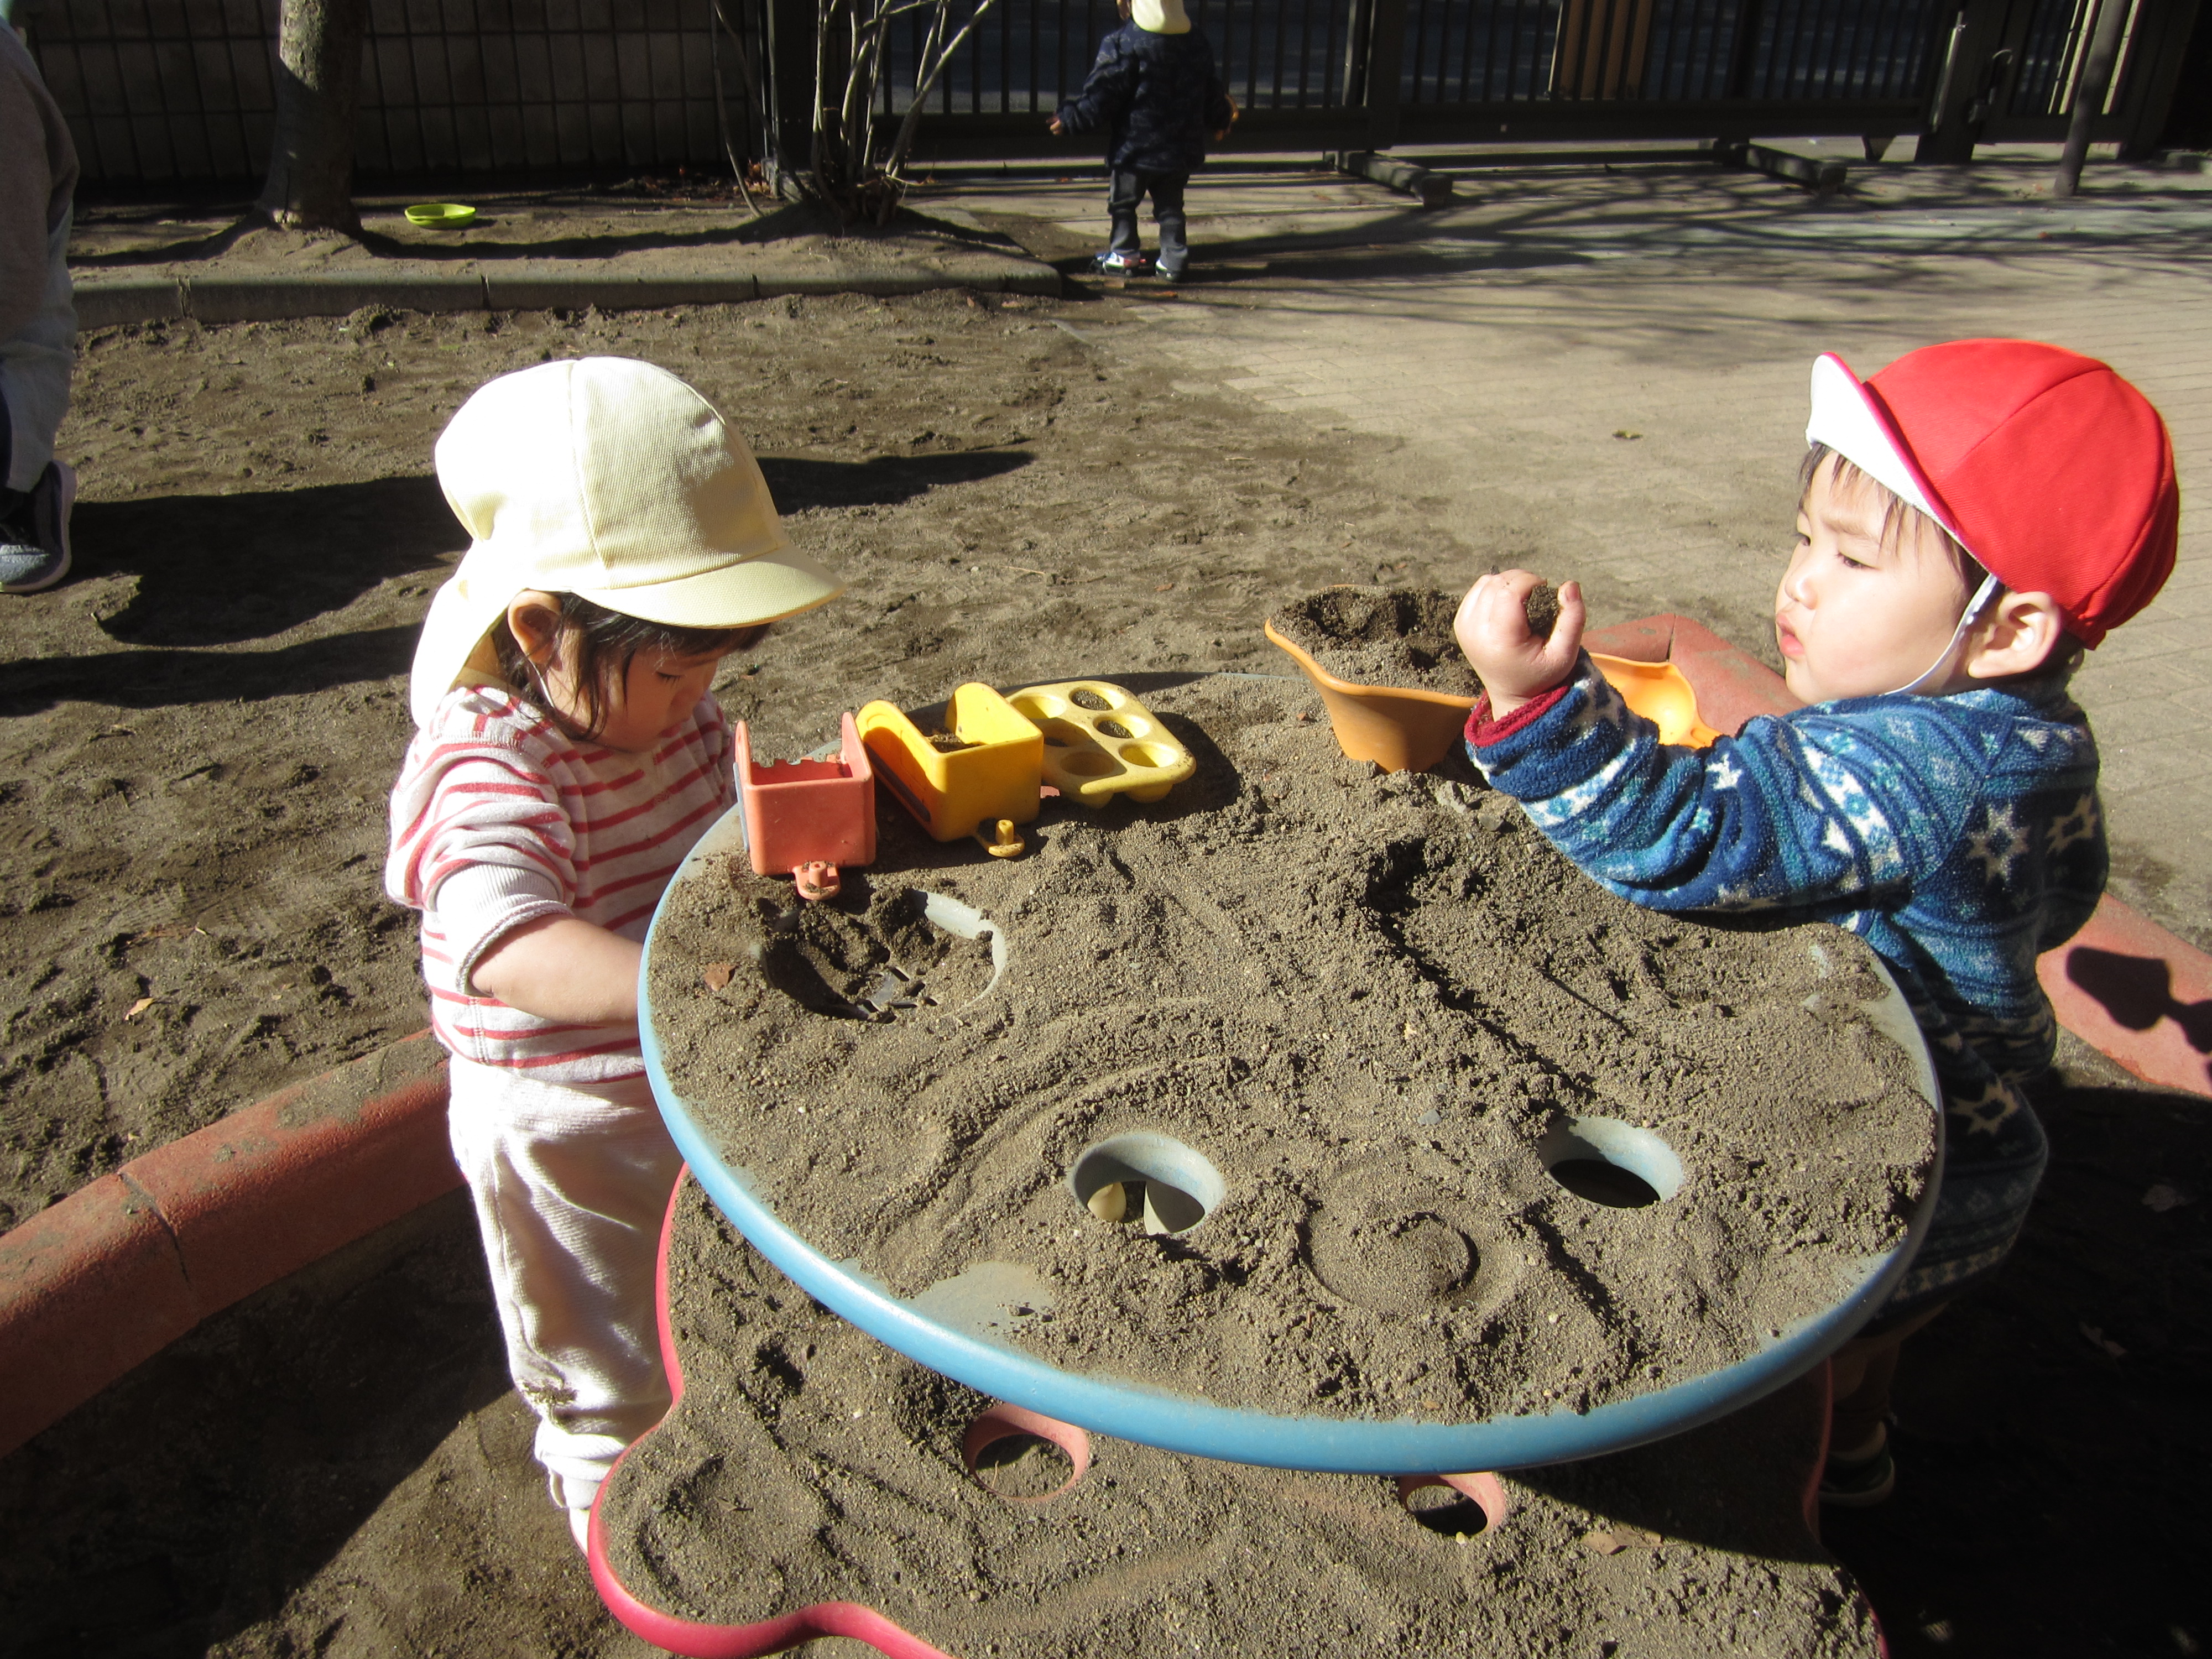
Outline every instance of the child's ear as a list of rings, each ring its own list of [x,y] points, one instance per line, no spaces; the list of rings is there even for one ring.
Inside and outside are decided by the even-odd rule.
[[[1995,680],[2035,672],[2045,665],[2066,635],[2064,621],[2050,593],[2008,592],[2002,595],[1989,617],[1977,629],[1963,665],[1966,674],[1976,680]]]
[[[511,600],[507,614],[507,626],[526,657],[542,669],[552,665],[562,627],[557,598],[549,592],[527,589]]]

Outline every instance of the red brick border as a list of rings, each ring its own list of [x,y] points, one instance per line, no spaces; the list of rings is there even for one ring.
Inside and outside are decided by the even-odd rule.
[[[445,1055],[425,1031],[264,1100],[125,1165],[0,1237],[0,1456],[11,1450],[212,1314],[424,1204],[459,1183],[447,1139]]]

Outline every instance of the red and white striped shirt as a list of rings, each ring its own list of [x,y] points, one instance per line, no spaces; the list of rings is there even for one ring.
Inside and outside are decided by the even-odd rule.
[[[469,977],[486,951],[516,927],[542,916],[571,915],[641,942],[658,901],[684,854],[736,798],[731,731],[717,703],[708,696],[647,754],[630,754],[570,738],[534,705],[502,686],[467,686],[449,692],[410,744],[392,796],[392,841],[385,881],[393,900],[422,911],[422,949],[434,1030],[449,1051],[481,1065],[512,1068],[541,1081],[573,1085],[611,1082],[643,1073],[636,1028],[545,1020],[476,993]]]

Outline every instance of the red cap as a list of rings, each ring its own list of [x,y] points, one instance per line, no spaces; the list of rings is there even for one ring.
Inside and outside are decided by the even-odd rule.
[[[1862,383],[1838,358],[1826,355],[1814,364],[1808,441],[1827,444],[1938,521],[2010,590],[2051,593],[2074,635],[2090,647],[2151,602],[2172,569],[2176,550],[2179,501],[2171,439],[2158,412],[2139,392],[2102,362],[2046,343],[1983,338],[1933,346],[1910,353]]]

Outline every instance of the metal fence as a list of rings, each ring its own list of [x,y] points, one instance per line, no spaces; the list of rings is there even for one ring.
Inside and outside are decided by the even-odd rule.
[[[1189,0],[1245,115],[1238,140],[1248,147],[1297,149],[1538,137],[1722,137],[1934,131],[1958,160],[1980,140],[2058,137],[2072,104],[2094,0]],[[811,112],[814,0],[370,0],[356,156],[360,177],[724,166],[729,154],[803,164]],[[250,178],[261,171],[271,134],[276,0],[38,0],[29,16],[33,45],[94,181]],[[930,97],[915,154],[927,159],[1067,154],[1043,132],[1044,118],[1081,86],[1100,38],[1117,23],[1111,0],[1000,0]],[[2110,0],[2130,6],[2125,46],[2095,137],[2147,143],[2162,119],[2198,0]],[[895,119],[912,101],[920,14],[894,27],[881,116]]]
[[[739,154],[758,154],[744,136],[760,125],[732,41],[714,36],[713,0],[370,0],[356,133],[356,169],[362,177],[723,165],[717,74]],[[45,0],[28,18],[33,46],[49,85],[70,119],[88,180],[243,179],[263,171],[272,132],[278,0]],[[746,5],[729,15],[747,27],[752,62],[760,62],[759,8]]]

